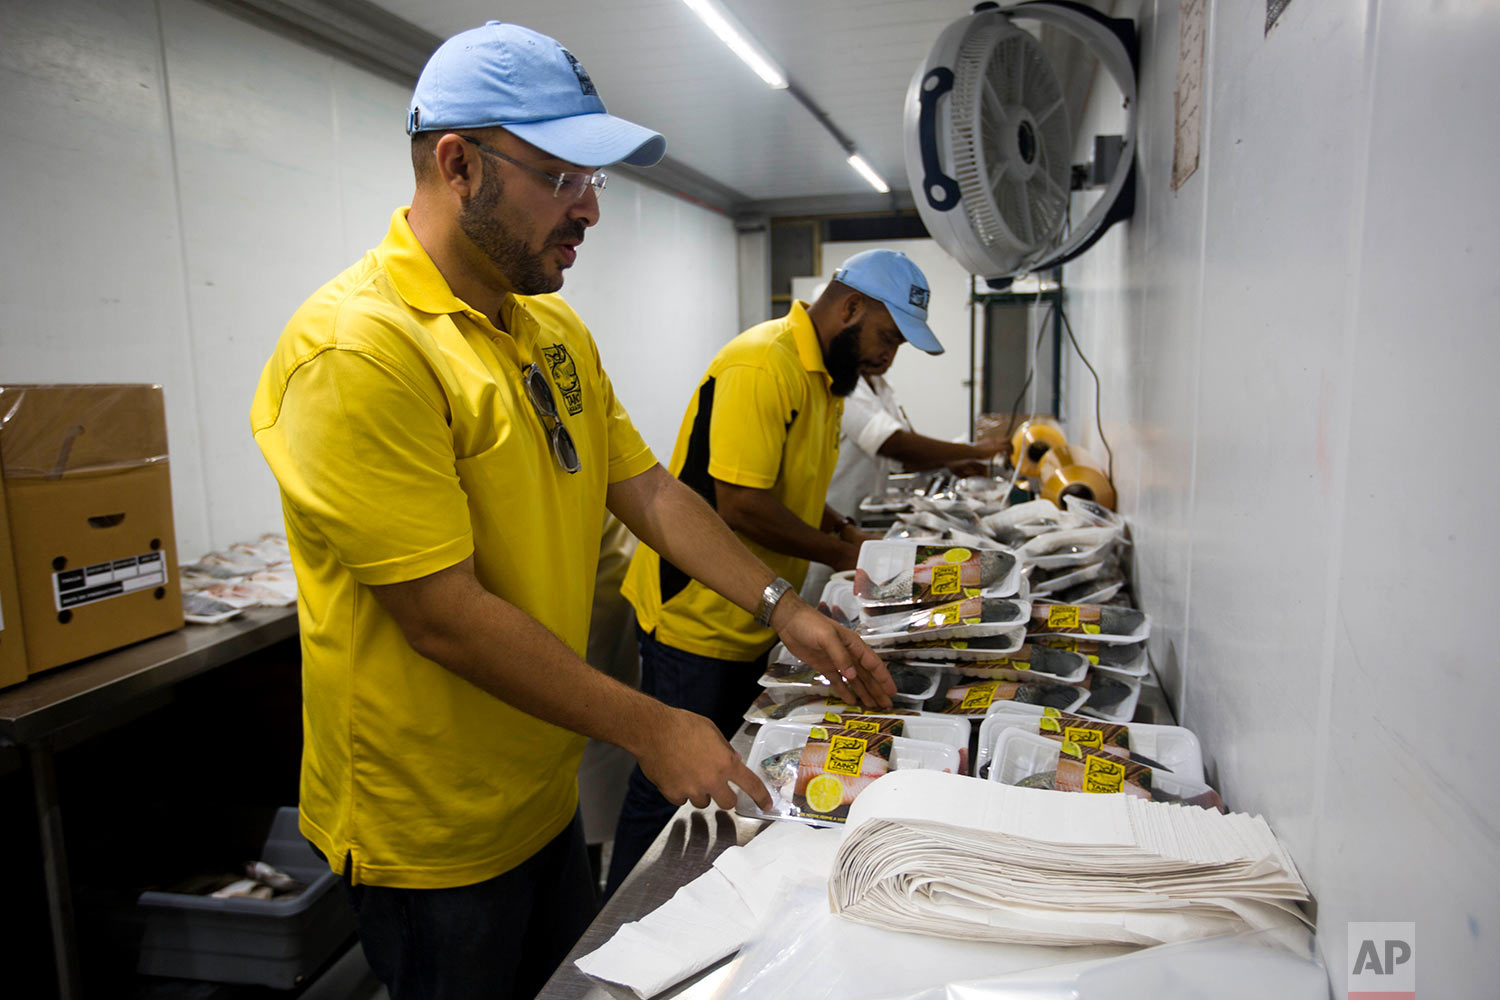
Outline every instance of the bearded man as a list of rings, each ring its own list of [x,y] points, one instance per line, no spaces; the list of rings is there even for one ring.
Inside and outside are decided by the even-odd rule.
[[[903,253],[876,248],[847,259],[812,305],[797,300],[784,317],[754,326],[733,339],[715,356],[686,409],[669,470],[711,504],[744,544],[778,574],[777,586],[801,587],[810,559],[844,570],[853,568],[866,535],[825,501],[838,456],[843,401],[864,374],[886,371],[899,347],[907,342],[932,355],[943,349],[926,322],[931,287],[917,266]],[[692,579],[671,557],[647,544],[638,547],[622,589],[636,610],[644,692],[715,721],[726,738],[733,734],[757,691],[757,678],[776,636],[766,624]],[[638,767],[632,775],[615,837],[606,894],[619,886],[676,809]]]
[[[766,605],[777,574],[748,552],[701,498],[659,466],[616,396],[588,329],[557,292],[599,213],[607,163],[655,164],[666,147],[660,134],[607,114],[588,73],[557,41],[522,27],[493,22],[450,38],[434,53],[419,79],[406,117],[417,187],[410,207],[396,210],[383,243],[311,296],[287,324],[263,372],[251,410],[252,432],[278,482],[298,585],[305,710],[299,829],[343,879],[369,963],[395,1000],[533,997],[590,921],[598,907],[577,810],[576,768],[588,737],[625,747],[671,801],[733,806],[736,787],[768,807],[771,797],[710,721],[642,695],[583,662],[605,510],[732,603],[761,615],[849,696],[888,702],[895,685],[870,649],[793,596]]]

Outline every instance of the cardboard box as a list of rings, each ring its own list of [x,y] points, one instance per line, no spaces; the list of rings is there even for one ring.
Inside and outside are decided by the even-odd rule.
[[[3,474],[0,474],[0,688],[24,681],[28,675],[27,663],[18,588],[14,568],[6,506],[3,501]]]
[[[29,674],[180,628],[183,620],[172,513],[164,405],[160,386],[148,385],[0,386],[0,456]]]

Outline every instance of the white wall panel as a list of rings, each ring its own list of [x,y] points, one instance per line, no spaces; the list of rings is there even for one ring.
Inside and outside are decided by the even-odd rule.
[[[1492,97],[1499,89],[1500,7],[1474,1],[1292,3],[1267,37],[1262,4],[1210,4],[1201,167],[1176,193],[1170,187],[1179,3],[1147,0],[1134,7],[1142,34],[1140,196],[1135,219],[1067,269],[1070,316],[1104,380],[1103,421],[1116,450],[1117,487],[1135,527],[1138,594],[1154,621],[1152,655],[1187,724],[1197,729],[1232,807],[1265,813],[1291,849],[1318,901],[1319,936],[1335,995],[1343,994],[1348,921],[1417,921],[1423,995],[1484,995],[1500,912],[1493,889],[1500,871],[1500,806],[1487,770],[1488,710],[1500,694],[1500,680],[1464,629],[1440,630],[1438,620],[1482,622],[1499,579],[1492,512],[1500,481],[1493,448],[1482,445],[1500,414],[1489,384],[1500,355],[1492,330],[1500,299],[1500,211],[1492,182],[1500,138]],[[1069,435],[1091,441],[1092,381],[1076,360],[1067,374]],[[1106,132],[1112,114],[1095,94],[1089,127]]]
[[[184,559],[281,526],[276,486],[248,432],[248,407],[260,370],[286,320],[305,297],[381,240],[393,210],[411,200],[412,180],[404,126],[407,90],[192,0],[61,0],[46,4],[0,0],[0,126],[11,139],[0,146],[0,166],[8,180],[0,195],[13,238],[0,253],[0,379],[7,381],[155,381],[165,385],[179,549]],[[689,394],[716,348],[738,331],[734,231],[726,218],[616,175],[564,292],[593,328],[622,397],[650,443],[665,459]]]
[[[588,231],[576,264],[567,274],[562,293],[590,326],[616,391],[660,462],[667,466],[686,406],[715,352],[738,333],[737,240],[731,220],[615,174],[602,198],[600,222]]]
[[[185,298],[183,262],[157,16],[154,4],[76,0],[48,5],[9,0],[0,4],[0,141],[0,200],[8,234],[0,258],[0,379],[6,382],[151,382],[163,384],[168,422],[175,522],[180,553],[191,558],[208,538],[193,357]]]

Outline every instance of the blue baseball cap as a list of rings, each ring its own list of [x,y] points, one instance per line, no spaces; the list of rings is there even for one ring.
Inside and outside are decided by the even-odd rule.
[[[847,259],[833,275],[832,279],[875,299],[885,305],[895,323],[907,342],[927,353],[938,356],[944,349],[927,324],[930,287],[924,275],[911,259],[901,252],[884,249],[874,249],[859,253]]]
[[[602,166],[619,162],[648,167],[663,158],[667,142],[661,134],[608,113],[584,67],[554,39],[518,25],[489,21],[485,25],[459,33],[442,43],[429,59],[417,82],[409,108],[406,133],[501,127],[552,156],[583,166]]]

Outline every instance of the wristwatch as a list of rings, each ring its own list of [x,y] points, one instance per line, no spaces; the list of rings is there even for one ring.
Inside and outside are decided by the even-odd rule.
[[[763,591],[755,616],[756,623],[763,627],[769,627],[771,618],[775,609],[786,594],[793,589],[791,585],[786,579],[776,577]]]

